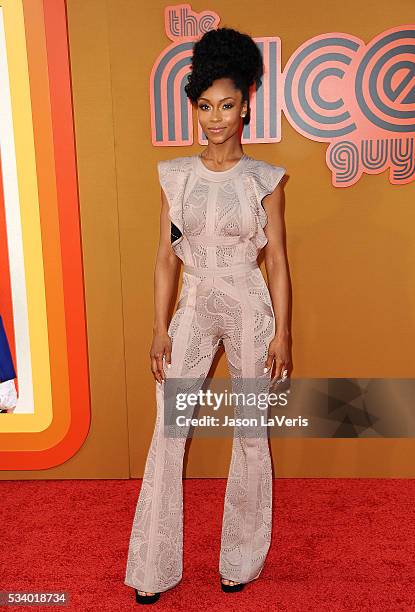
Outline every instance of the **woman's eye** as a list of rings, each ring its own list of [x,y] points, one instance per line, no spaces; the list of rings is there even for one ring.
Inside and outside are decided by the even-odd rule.
[[[209,105],[204,104],[200,104],[202,105],[199,105],[199,109],[200,109],[204,110],[203,109]],[[230,103],[226,103],[228,104],[224,104],[224,108],[225,107],[233,108],[233,105]]]

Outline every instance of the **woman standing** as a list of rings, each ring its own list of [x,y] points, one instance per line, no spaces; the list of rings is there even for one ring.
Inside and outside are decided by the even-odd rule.
[[[137,603],[151,603],[159,599],[160,593],[177,585],[182,577],[183,531],[183,505],[182,472],[186,437],[164,437],[164,388],[166,378],[191,379],[193,392],[195,379],[201,388],[219,344],[223,342],[233,385],[247,379],[269,381],[274,360],[276,376],[286,376],[291,365],[288,319],[288,271],[284,248],[284,229],[281,180],[286,169],[251,157],[244,153],[241,144],[243,122],[249,111],[249,87],[260,84],[263,71],[262,56],[255,42],[247,35],[228,28],[208,31],[194,46],[191,73],[184,91],[197,108],[198,119],[208,140],[206,150],[201,154],[160,161],[158,167],[162,196],[160,239],[155,270],[155,310],[154,335],[150,353],[152,371],[156,381],[157,417],[131,532],[125,580],[125,584],[134,587]],[[240,590],[261,573],[270,546],[272,507],[272,467],[267,437],[245,438],[235,429],[224,507],[219,568],[222,589],[227,592]],[[181,292],[177,308],[169,324],[167,320],[179,259],[184,265]],[[264,247],[269,289],[256,262],[258,252]]]

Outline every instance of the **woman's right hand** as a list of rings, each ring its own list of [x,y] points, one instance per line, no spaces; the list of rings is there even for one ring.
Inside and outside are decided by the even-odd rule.
[[[154,333],[150,351],[151,369],[155,380],[161,383],[164,379],[165,375],[163,367],[163,354],[165,358],[166,367],[170,367],[171,361],[172,341],[166,330],[166,332],[160,333]]]

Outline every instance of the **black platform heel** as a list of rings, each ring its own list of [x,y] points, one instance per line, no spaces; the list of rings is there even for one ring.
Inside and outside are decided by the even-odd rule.
[[[145,604],[151,604],[155,603],[159,600],[160,596],[160,593],[156,593],[153,595],[140,595],[138,591],[140,590],[136,589],[135,588],[136,602],[136,603]]]
[[[222,590],[225,592],[237,592],[242,591],[245,586],[245,583],[239,583],[234,585],[224,584],[222,581],[222,577],[220,578],[221,586]]]

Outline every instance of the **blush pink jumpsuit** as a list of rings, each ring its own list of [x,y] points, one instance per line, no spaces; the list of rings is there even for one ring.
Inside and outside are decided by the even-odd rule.
[[[275,318],[269,291],[257,262],[258,253],[268,241],[263,229],[268,219],[261,200],[274,189],[285,173],[285,169],[245,155],[229,170],[216,172],[208,169],[198,155],[160,161],[158,165],[159,179],[169,205],[172,248],[184,264],[181,291],[177,308],[169,324],[168,333],[172,340],[171,369],[165,368],[165,376],[205,380],[220,342],[224,344],[230,376],[233,382],[246,377],[253,379],[270,376],[263,372],[269,344],[275,333]],[[181,581],[183,567],[183,498],[182,479],[185,438],[166,437],[164,433],[163,384],[156,383],[157,417],[131,531],[125,579],[125,584],[146,592],[164,592]],[[270,546],[272,509],[272,471],[268,437],[248,438],[234,434],[223,512],[219,573],[223,578],[244,583],[256,579],[261,572]]]

